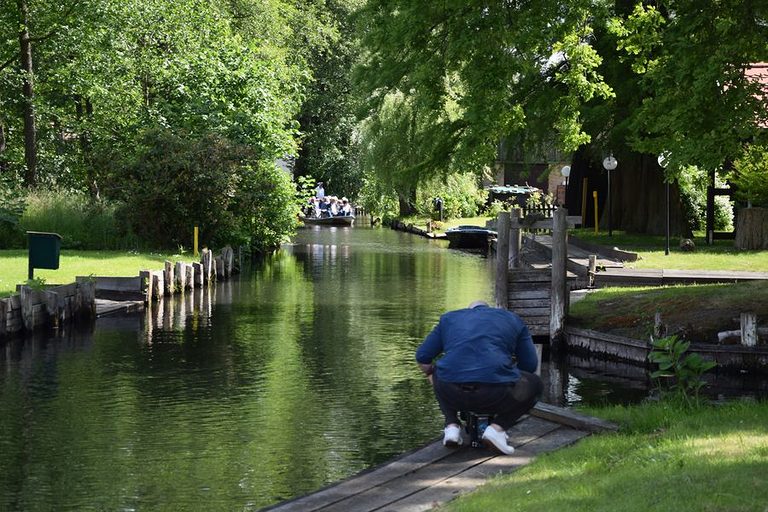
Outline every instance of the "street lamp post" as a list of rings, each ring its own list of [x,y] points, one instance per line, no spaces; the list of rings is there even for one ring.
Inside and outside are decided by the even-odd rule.
[[[616,159],[611,154],[603,160],[603,166],[607,171],[608,180],[607,184],[608,186],[607,197],[608,219],[608,235],[612,237],[612,204],[611,181],[611,172],[617,168],[618,163]]]
[[[666,203],[665,207],[666,211],[666,232],[665,251],[665,255],[670,255],[670,187],[669,182],[666,177],[666,173],[664,173]],[[661,168],[665,170],[668,164],[669,158],[669,152],[664,152],[658,156],[657,161]]]
[[[561,174],[565,179],[565,196],[563,204],[565,208],[567,204],[568,184],[569,176],[571,171],[571,167],[567,165],[561,168]]]

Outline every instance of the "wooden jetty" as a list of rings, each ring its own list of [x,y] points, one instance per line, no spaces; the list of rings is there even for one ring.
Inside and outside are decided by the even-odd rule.
[[[516,447],[513,455],[498,455],[483,448],[462,447],[458,449],[444,448],[440,439],[387,463],[314,493],[263,509],[279,512],[368,512],[372,511],[411,512],[429,510],[477,487],[491,476],[514,471],[528,464],[537,456],[569,445],[594,432],[615,431],[618,427],[605,421],[580,415],[564,409],[545,404],[540,404],[508,431],[510,442]]]

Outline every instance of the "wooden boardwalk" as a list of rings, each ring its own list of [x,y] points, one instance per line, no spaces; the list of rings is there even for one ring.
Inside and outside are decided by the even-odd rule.
[[[272,506],[264,510],[283,512],[312,512],[316,511],[361,512],[381,511],[396,512],[412,512],[428,510],[476,488],[492,476],[513,471],[531,462],[536,456],[571,444],[593,432],[616,429],[615,425],[596,419],[578,415],[567,410],[539,403],[531,412],[508,431],[511,443],[517,448],[511,456],[498,455],[483,448],[462,447],[458,449],[443,448],[441,439],[383,465],[311,494]]]
[[[768,272],[726,271],[704,270],[645,269],[619,269],[607,268],[603,271],[597,272],[595,276],[596,287],[629,285],[638,286],[657,286],[678,284],[732,283],[759,280],[768,280]]]

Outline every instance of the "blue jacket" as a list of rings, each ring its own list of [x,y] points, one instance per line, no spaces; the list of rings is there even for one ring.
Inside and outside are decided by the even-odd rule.
[[[527,325],[515,314],[506,310],[484,306],[450,311],[441,316],[440,320],[416,351],[416,361],[422,364],[428,364],[441,354],[444,354],[436,363],[437,378],[442,381],[456,382],[506,383],[519,381],[521,370],[534,373],[539,362]]]

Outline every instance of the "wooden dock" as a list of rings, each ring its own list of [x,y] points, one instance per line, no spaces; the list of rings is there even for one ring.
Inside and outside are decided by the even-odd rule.
[[[368,512],[372,511],[411,512],[428,510],[476,488],[492,476],[513,471],[531,462],[536,456],[569,445],[594,432],[616,430],[616,426],[598,419],[579,415],[567,410],[539,403],[532,411],[508,431],[510,442],[516,449],[513,455],[498,455],[483,448],[464,447],[453,449],[444,447],[440,439],[390,462],[314,493],[269,507],[263,510],[282,512]]]

